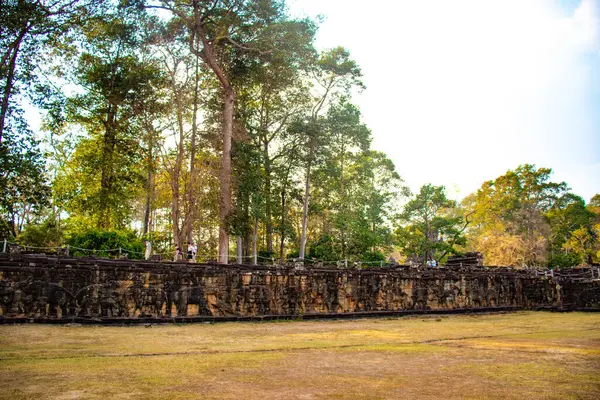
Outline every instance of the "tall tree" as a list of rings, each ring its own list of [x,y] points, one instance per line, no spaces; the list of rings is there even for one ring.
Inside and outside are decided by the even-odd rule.
[[[67,117],[69,121],[81,125],[90,135],[82,138],[67,169],[59,179],[57,187],[70,204],[68,211],[91,215],[93,225],[104,228],[119,227],[124,225],[131,215],[131,203],[143,181],[141,164],[140,133],[133,121],[136,116],[136,105],[140,103],[140,97],[152,92],[147,89],[153,80],[160,78],[160,72],[154,63],[145,63],[136,53],[141,39],[137,26],[142,16],[117,9],[111,14],[106,14],[89,22],[83,32],[83,52],[79,58],[74,73],[75,81],[83,90],[69,98],[67,106]]]
[[[25,88],[30,88],[35,83],[40,81],[36,73],[36,68],[47,55],[48,50],[60,46],[64,34],[77,25],[94,9],[93,2],[72,0],[18,0],[0,2],[0,47],[1,51],[0,74],[2,81],[0,88],[0,143],[2,142],[9,113],[18,109],[15,99],[15,95]]]
[[[348,182],[348,165],[353,157],[359,152],[366,152],[370,145],[371,137],[371,132],[360,120],[360,113],[357,108],[342,98],[339,103],[333,105],[328,111],[325,124],[328,137],[328,149],[331,155],[328,161],[328,174],[335,182],[334,191],[337,195],[335,201],[334,209],[337,209],[336,224],[340,234],[341,252],[342,259],[347,258],[347,237],[351,212],[348,186],[353,182]]]
[[[548,265],[552,267],[569,267],[585,263],[591,264],[593,261],[597,239],[594,227],[597,216],[585,203],[582,198],[571,193],[567,193],[558,199],[545,215],[550,227],[550,234],[548,240],[549,247],[548,252]]]
[[[171,200],[171,227],[175,246],[182,248],[185,241],[188,236],[186,231],[191,225],[184,220],[190,220],[189,210],[184,210],[184,204],[187,196],[181,187],[185,156],[186,143],[188,143],[190,120],[194,134],[196,121],[192,120],[195,116],[193,112],[189,107],[191,103],[196,104],[197,83],[198,79],[195,62],[187,50],[187,46],[183,46],[178,43],[178,36],[183,33],[178,24],[169,24],[163,31],[163,40],[159,49],[162,66],[168,75],[169,97],[172,107],[172,112],[170,120],[174,139],[174,160],[169,157],[165,158],[170,176]],[[195,164],[190,163],[190,168]]]
[[[222,145],[221,167],[219,249],[219,261],[227,264],[229,243],[228,222],[231,210],[231,146],[233,131],[236,94],[231,80],[230,69],[236,58],[241,59],[245,57],[275,57],[279,52],[279,44],[287,40],[291,35],[305,39],[294,41],[299,45],[294,49],[287,48],[286,50],[302,51],[311,44],[313,35],[312,24],[307,21],[291,21],[287,19],[283,2],[270,0],[257,2],[251,1],[232,1],[224,0],[206,1],[194,0],[189,3],[162,0],[159,4],[151,4],[147,6],[168,9],[188,27],[190,51],[204,62],[214,74],[221,87],[223,104]]]
[[[311,173],[319,143],[322,139],[322,127],[320,122],[321,112],[326,109],[329,101],[338,94],[348,94],[352,87],[364,87],[360,79],[362,75],[361,70],[351,58],[348,51],[340,46],[322,53],[311,74],[314,83],[318,90],[313,102],[313,106],[307,119],[304,131],[306,136],[306,143],[304,147],[305,157],[305,178],[302,221],[302,228],[300,241],[299,258],[304,260],[307,237],[309,202],[311,183]]]
[[[292,124],[297,116],[307,110],[310,98],[307,87],[302,78],[301,67],[309,61],[290,57],[281,57],[265,65],[261,65],[253,71],[251,80],[247,88],[241,90],[238,96],[240,113],[251,141],[258,150],[263,172],[262,188],[256,188],[262,191],[262,199],[264,203],[264,219],[266,231],[266,249],[268,253],[273,253],[273,204],[274,200],[273,191],[275,170],[278,164],[289,167],[296,152],[299,144],[296,136],[287,134],[287,130]],[[307,53],[305,58],[310,58],[311,54]]]
[[[80,25],[98,7],[89,1],[63,0],[17,0],[19,1],[0,1],[0,189],[2,193],[0,208],[5,219],[9,221],[11,235],[17,235],[25,222],[30,221],[48,205],[50,190],[47,183],[48,177],[45,171],[44,156],[38,148],[39,141],[28,126],[20,103],[28,100],[41,107],[46,101],[44,87],[45,82],[40,73],[40,66],[48,64],[56,51],[65,41],[65,35],[73,28]]]
[[[447,199],[444,186],[423,185],[418,194],[406,204],[399,218],[407,224],[397,229],[397,235],[403,252],[408,256],[416,256],[425,260],[432,260],[441,261],[446,255],[457,251],[457,246],[466,244],[466,240],[462,234],[468,222],[454,212],[457,202]]]
[[[475,195],[468,200],[466,206],[473,216],[473,224],[469,233],[469,247],[482,252],[487,263],[494,265],[534,265],[544,264],[547,260],[548,238],[551,230],[544,214],[553,207],[561,196],[568,190],[565,182],[550,182],[551,168],[537,168],[533,165],[526,164],[508,172],[492,181],[485,182]]]
[[[50,189],[48,182],[48,177],[45,172],[45,156],[39,151],[38,144],[31,131],[22,121],[9,119],[10,123],[5,133],[5,137],[0,146],[0,225],[6,225],[8,234],[14,237],[18,236],[26,223],[35,222],[40,213],[49,205]]]
[[[134,129],[143,132],[142,141],[144,148],[144,162],[146,175],[142,233],[144,237],[150,234],[153,227],[151,215],[155,198],[155,178],[160,158],[160,151],[163,144],[163,135],[169,125],[167,115],[171,113],[173,109],[169,94],[172,87],[168,72],[164,67],[161,59],[157,54],[156,48],[164,44],[165,40],[164,27],[159,21],[148,17],[140,27],[143,31],[139,51],[143,65],[153,65],[156,69],[157,74],[150,81],[138,86],[139,96],[135,97],[132,103],[132,110]]]
[[[354,184],[348,198],[357,210],[355,218],[351,221],[350,230],[349,247],[351,254],[360,255],[362,259],[382,259],[389,250],[393,244],[393,238],[391,232],[391,223],[397,212],[397,204],[401,197],[408,197],[410,193],[407,187],[403,185],[403,181],[396,171],[393,163],[384,153],[370,150],[359,155],[352,169],[356,172],[351,177],[350,181]]]

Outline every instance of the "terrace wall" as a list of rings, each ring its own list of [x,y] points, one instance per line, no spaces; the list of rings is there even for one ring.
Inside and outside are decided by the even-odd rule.
[[[600,309],[600,281],[591,279],[576,280],[568,277],[547,277],[533,271],[522,271],[503,268],[486,269],[457,267],[421,270],[407,267],[369,269],[287,268],[208,264],[195,264],[39,256],[18,254],[0,254],[0,322],[53,321],[153,321],[167,319],[186,321],[221,319],[251,319],[255,318],[350,316],[428,312],[457,312],[508,309]]]

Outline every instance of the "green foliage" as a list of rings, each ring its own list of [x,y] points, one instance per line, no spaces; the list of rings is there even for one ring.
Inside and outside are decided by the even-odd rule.
[[[235,178],[234,185],[235,189],[234,206],[234,210],[230,217],[230,232],[239,235],[246,236],[250,234],[254,221],[254,217],[260,214],[259,204],[262,182],[262,174],[260,168],[260,155],[255,147],[250,146],[246,143],[234,143],[235,150],[232,158]]]
[[[14,239],[11,223],[10,225],[1,215],[0,217],[0,238],[9,240]]]
[[[596,219],[596,214],[586,207],[585,202],[581,197],[568,193],[560,198],[546,214],[546,218],[550,226],[548,265],[552,267],[572,267],[583,263],[592,261],[595,240],[594,223]]]
[[[44,209],[49,205],[50,190],[45,172],[45,159],[39,148],[39,143],[23,121],[20,115],[11,114],[8,118],[4,136],[0,146],[0,214],[4,221],[9,225],[11,236],[16,237],[26,222],[36,220]]]
[[[372,135],[351,99],[353,89],[363,89],[362,72],[347,50],[339,46],[317,53],[313,47],[317,24],[309,19],[291,19],[280,0],[198,2],[163,1],[150,3],[142,0],[110,2],[44,0],[3,3],[0,24],[2,121],[0,135],[0,234],[29,244],[61,244],[61,230],[42,220],[50,205],[63,220],[64,234],[75,247],[103,249],[133,246],[142,252],[141,239],[127,228],[142,225],[158,251],[171,251],[174,242],[190,235],[203,252],[213,254],[219,236],[218,225],[231,234],[240,235],[248,253],[257,221],[258,254],[281,258],[303,253],[307,245],[310,257],[324,260],[375,261],[385,259],[396,239],[406,255],[440,259],[464,247],[467,226],[468,249],[483,251],[487,264],[571,266],[600,260],[600,195],[595,196],[588,204],[568,191],[565,183],[550,182],[551,170],[525,164],[487,183],[464,201],[462,210],[447,198],[443,188],[425,184],[400,213],[401,225],[391,232],[400,197],[409,195],[391,160],[383,153],[371,150]],[[231,173],[222,173],[224,94],[235,92]],[[43,154],[38,141],[44,133],[29,131],[19,104],[25,99],[46,111]],[[219,193],[218,185],[231,178],[231,193]],[[155,5],[170,10],[172,19],[152,12]]]
[[[144,137],[135,118],[148,110],[145,102],[155,102],[151,85],[162,85],[162,74],[155,62],[142,60],[137,49],[143,42],[137,25],[144,22],[143,15],[114,9],[102,18],[90,21],[83,30],[83,46],[85,51],[80,55],[73,77],[76,83],[86,90],[67,99],[67,120],[84,128],[89,135],[79,139],[69,160],[61,166],[55,184],[56,203],[71,214],[86,216],[96,226],[106,228],[123,228],[130,222],[132,215],[132,204],[144,185],[144,148],[139,145]]]
[[[259,250],[258,252],[258,256],[260,260],[265,261],[265,259],[270,259],[274,257],[275,257],[275,252],[271,252],[264,250]]]
[[[321,84],[327,82],[326,88],[332,89],[337,86],[347,91],[353,86],[360,88],[365,87],[361,80],[362,76],[361,70],[355,61],[350,58],[350,54],[348,50],[339,46],[322,52],[315,66],[320,76]]]
[[[42,0],[38,1],[3,1],[0,5],[1,9],[0,16],[0,57],[2,61],[0,65],[0,142],[2,142],[11,117],[15,119],[19,104],[25,96],[39,105],[45,102],[42,94],[38,92],[38,88],[43,85],[43,74],[39,73],[42,68],[48,66],[52,61],[51,57],[62,51],[64,47],[64,37],[75,27],[79,25],[98,8],[97,2],[62,0]]]
[[[62,230],[55,221],[51,219],[48,219],[41,224],[32,224],[26,225],[24,229],[21,232],[17,239],[17,244],[40,247],[58,247],[62,246],[64,239]]]
[[[308,257],[310,259],[333,262],[331,261],[337,261],[341,258],[339,257],[340,251],[336,247],[334,238],[330,235],[324,234],[318,238],[315,242],[313,242],[309,248]]]
[[[361,121],[360,111],[344,97],[332,104],[324,118],[320,119],[316,131],[320,130],[319,139],[319,148],[314,152],[316,169],[313,175],[313,187],[311,209],[313,214],[321,213],[327,227],[326,236],[319,238],[316,244],[320,248],[316,253],[323,252],[334,260],[346,259],[360,261],[379,251],[387,251],[391,249],[392,241],[390,222],[396,200],[404,191],[401,178],[395,170],[394,165],[385,154],[370,150],[371,132]],[[314,254],[312,241],[309,245],[310,254]],[[324,246],[326,242],[330,244],[326,251]]]
[[[73,234],[67,239],[67,243],[71,246],[71,255],[80,256],[87,256],[92,254],[109,257],[115,257],[118,253],[114,251],[115,249],[122,248],[124,253],[128,250],[135,253],[129,253],[129,258],[143,258],[144,244],[142,239],[135,231],[129,230],[106,230],[95,228]],[[114,250],[109,252],[97,252],[91,253],[80,249],[98,250]]]
[[[456,201],[447,199],[444,187],[428,184],[421,187],[420,192],[406,204],[403,211],[400,215],[400,220],[407,224],[396,229],[397,240],[403,252],[408,256],[415,256],[425,260],[435,260],[442,261],[446,256],[458,252],[457,247],[465,244],[466,240],[462,233],[465,227],[464,218],[456,212]]]
[[[554,269],[557,268],[567,268],[575,266],[582,264],[584,260],[582,256],[576,252],[556,250],[552,249],[549,253],[547,266]]]
[[[564,242],[566,225],[562,221],[565,213],[556,211],[562,207],[561,202],[565,205],[576,200],[569,197],[562,197],[568,189],[565,182],[556,183],[550,181],[551,169],[545,168],[537,168],[533,165],[520,165],[515,171],[508,170],[505,175],[484,183],[474,196],[468,199],[465,204],[473,218],[473,224],[469,234],[469,247],[482,252],[487,263],[491,265],[542,265],[548,262],[548,236],[560,248],[560,243]],[[550,213],[551,225],[545,213]],[[552,227],[557,230],[551,234]],[[552,251],[556,253],[557,247]]]
[[[379,251],[371,252],[372,251],[367,251],[362,255],[361,260],[361,261],[370,262],[380,261],[384,261],[386,260],[386,256],[383,252]]]

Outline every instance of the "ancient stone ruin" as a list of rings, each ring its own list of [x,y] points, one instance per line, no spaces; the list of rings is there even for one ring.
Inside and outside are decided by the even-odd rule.
[[[364,269],[314,267],[310,268],[205,264],[103,259],[17,254],[0,254],[0,322],[62,322],[67,321],[115,323],[135,322],[236,320],[286,318],[313,318],[420,313],[460,312],[531,309],[574,310],[600,310],[600,282],[597,269],[579,269],[566,273],[500,268],[467,267],[415,268],[404,266]]]

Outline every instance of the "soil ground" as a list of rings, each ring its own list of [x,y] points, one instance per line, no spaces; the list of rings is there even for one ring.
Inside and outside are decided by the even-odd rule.
[[[354,320],[133,326],[126,327],[26,325],[0,326],[0,399],[277,399],[600,399],[600,313],[570,313],[521,312],[506,314],[410,317]]]

